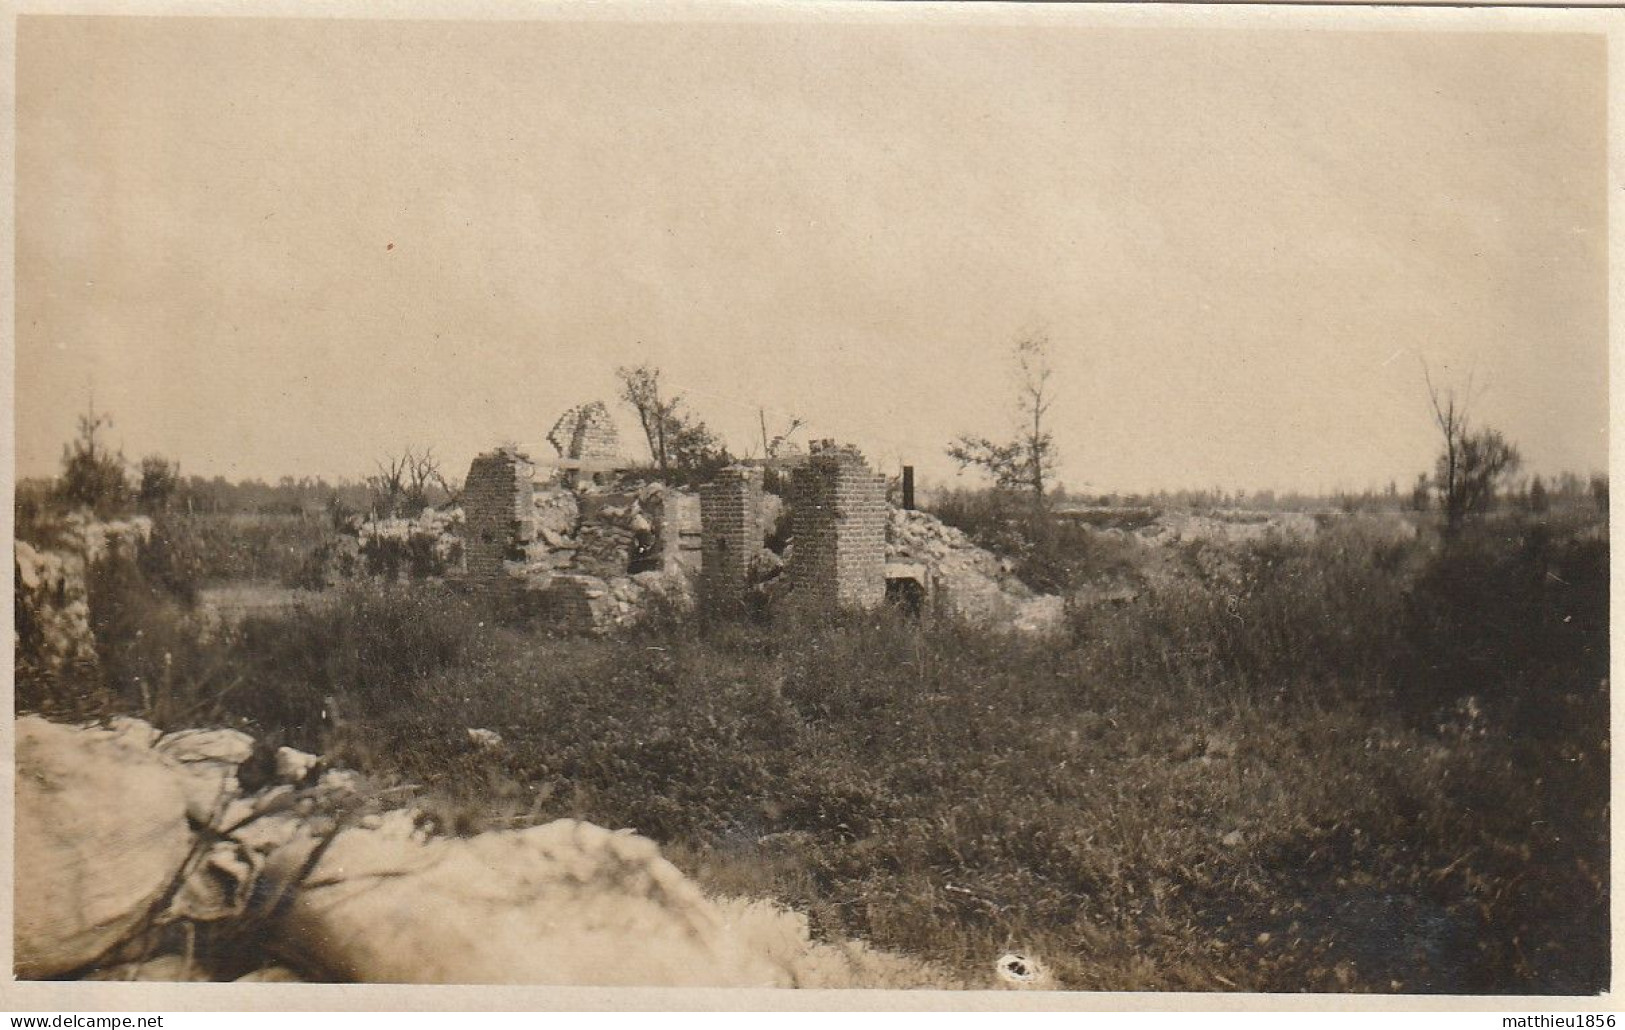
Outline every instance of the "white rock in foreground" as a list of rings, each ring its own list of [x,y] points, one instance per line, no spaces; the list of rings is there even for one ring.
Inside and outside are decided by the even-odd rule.
[[[297,964],[339,979],[379,982],[636,986],[946,986],[936,974],[917,963],[850,945],[840,948],[810,943],[804,918],[762,903],[715,902],[661,856],[653,841],[572,820],[559,820],[539,827],[423,842],[356,828],[340,834],[309,875],[282,925],[280,949]],[[273,855],[267,868],[273,878],[295,873],[313,844],[306,842]]]
[[[280,930],[297,963],[343,979],[370,982],[702,986],[770,986],[783,981],[779,970],[731,936],[718,910],[647,840],[567,819],[539,827],[418,843],[356,828],[340,834],[312,871]],[[273,854],[267,870],[274,879],[294,875],[312,843]]]
[[[23,980],[60,975],[87,965],[134,930],[165,891],[187,857],[193,839],[186,819],[187,797],[175,769],[152,752],[118,733],[61,725],[31,716],[16,720],[15,972]]]

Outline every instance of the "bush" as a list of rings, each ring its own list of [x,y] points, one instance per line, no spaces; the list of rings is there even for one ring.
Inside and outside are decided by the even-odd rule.
[[[1139,603],[1126,608],[1086,608],[1073,613],[1073,632],[1098,675],[1135,682],[1169,682],[1236,695],[1320,697],[1335,686],[1347,698],[1383,689],[1389,663],[1402,638],[1403,601],[1411,575],[1406,566],[1420,557],[1405,546],[1366,537],[1357,524],[1333,526],[1307,541],[1274,538],[1236,548],[1195,540],[1176,545],[1177,574],[1160,576],[1143,590]]]
[[[980,547],[1015,560],[1014,573],[1026,586],[1043,593],[1065,594],[1100,572],[1105,547],[1098,536],[1083,524],[1034,510],[1030,497],[1006,491],[989,490],[975,491],[957,490],[940,495],[931,511],[946,524],[961,529]]]
[[[1467,526],[1444,546],[1416,580],[1407,610],[1406,695],[1431,713],[1450,708],[1469,697],[1505,710],[1505,717],[1525,733],[1561,737],[1606,721],[1607,707],[1597,708],[1597,685],[1608,677],[1608,545],[1606,539],[1557,530],[1545,521],[1509,516]]]
[[[233,697],[233,713],[257,725],[279,728],[301,747],[321,746],[324,734],[343,711],[375,694],[398,702],[397,693],[406,683],[459,663],[480,627],[481,614],[474,602],[448,589],[362,581],[342,586],[326,594],[298,602],[291,612],[249,617],[235,631],[235,645],[255,689]]]
[[[194,604],[207,570],[195,538],[187,531],[186,524],[173,516],[159,515],[153,519],[152,531],[145,544],[138,549],[136,559],[139,570],[149,583],[186,605]]]
[[[331,545],[336,535],[323,519],[298,515],[254,514],[168,514],[160,520],[166,528],[165,537],[177,551],[185,555],[199,586],[245,581],[288,583],[297,581],[306,574],[312,554],[325,545]]]
[[[603,639],[560,638],[500,623],[476,601],[434,584],[357,582],[219,635],[199,634],[191,612],[128,563],[94,587],[105,668],[124,702],[218,715],[427,791],[422,805],[442,832],[467,832],[571,816],[648,833],[712,887],[768,896],[808,913],[816,933],[927,956],[975,985],[1005,950],[1033,951],[1066,988],[1577,992],[1601,990],[1608,977],[1607,542],[1597,526],[1496,520],[1445,545],[1431,536],[1399,541],[1366,520],[1332,519],[1314,539],[1110,551],[1111,562],[1141,561],[1138,602],[1075,612],[1070,642],[1025,640],[894,612],[697,624],[664,619]],[[498,733],[496,746],[470,739],[471,727]],[[1099,556],[1076,574],[1099,576]]]

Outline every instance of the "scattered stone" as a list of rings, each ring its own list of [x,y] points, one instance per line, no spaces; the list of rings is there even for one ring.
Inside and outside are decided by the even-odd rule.
[[[1011,563],[974,544],[963,531],[945,524],[931,514],[916,510],[892,509],[888,512],[886,561],[893,566],[916,565],[925,567],[925,583],[932,607],[939,612],[990,627],[1003,627],[1022,634],[1045,635],[1060,631],[1065,626],[1065,599],[1036,594],[1013,574]]]
[[[286,746],[277,748],[275,756],[275,770],[277,778],[286,784],[298,784],[304,782],[309,776],[311,772],[321,761],[320,757]]]
[[[488,729],[478,728],[471,728],[466,731],[470,740],[477,747],[487,750],[493,750],[501,748],[503,744],[503,738],[496,732]]]

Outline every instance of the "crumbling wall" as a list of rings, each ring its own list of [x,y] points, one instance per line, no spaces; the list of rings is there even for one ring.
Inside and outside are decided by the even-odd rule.
[[[87,570],[109,554],[131,554],[151,537],[152,521],[143,515],[115,522],[100,522],[87,512],[75,512],[63,517],[56,542],[51,548],[37,548],[23,540],[14,541],[14,624],[17,630],[16,658],[38,669],[59,672],[73,666],[94,666],[98,660],[89,615]]]
[[[639,492],[627,492],[585,493],[579,497],[580,517],[575,534],[576,550],[574,569],[582,573],[603,578],[627,575],[636,556],[653,550],[656,545],[653,522],[645,511]]]
[[[658,482],[614,490],[579,481],[577,485],[534,486],[535,466],[513,449],[500,449],[475,459],[464,488],[462,530],[466,581],[484,591],[511,592],[518,609],[564,630],[599,632],[636,620],[656,600],[683,606],[689,603],[688,575],[699,565],[699,499]]]
[[[617,429],[605,405],[600,400],[570,408],[562,415],[548,435],[548,440],[555,448],[561,458],[581,460],[599,459],[612,461],[620,458],[620,443]]]
[[[741,466],[732,466],[723,470],[700,490],[702,532],[701,589],[702,603],[709,612],[725,612],[742,608],[748,599],[751,564],[761,547],[760,502],[762,484],[761,471]]]
[[[525,455],[512,448],[502,448],[475,457],[465,480],[462,503],[466,533],[464,548],[466,575],[474,580],[498,580],[506,576],[506,561],[523,559],[524,547],[534,538],[534,467]]]
[[[792,601],[796,606],[811,610],[876,607],[885,601],[886,506],[884,478],[871,470],[860,452],[821,440],[805,463],[792,470],[790,497],[793,542],[787,571]]]
[[[656,530],[658,552],[650,566],[668,574],[698,574],[702,563],[703,547],[703,524],[700,498],[694,494],[670,488],[657,492],[649,508]]]

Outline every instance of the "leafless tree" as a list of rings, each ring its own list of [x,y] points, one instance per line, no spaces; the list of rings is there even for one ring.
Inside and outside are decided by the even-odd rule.
[[[408,446],[399,457],[393,456],[376,462],[378,472],[366,480],[372,493],[374,507],[378,514],[388,517],[400,515],[411,517],[423,511],[431,502],[430,488],[438,486],[446,498],[455,493],[442,473],[439,460],[428,446],[420,452]]]
[[[778,457],[790,447],[793,435],[806,425],[805,420],[791,414],[784,430],[769,438],[765,409],[759,408],[759,418],[761,427],[763,450],[764,456],[769,459]]]
[[[633,367],[619,367],[615,373],[622,383],[622,399],[635,410],[649,446],[651,457],[663,473],[668,470],[667,430],[676,413],[680,398],[663,399],[661,392],[660,371],[648,365]]]
[[[1439,493],[1448,532],[1454,535],[1468,515],[1487,511],[1493,505],[1498,482],[1521,465],[1521,454],[1495,429],[1473,431],[1470,426],[1469,409],[1473,394],[1473,375],[1469,375],[1467,385],[1459,396],[1455,388],[1441,388],[1436,385],[1425,362],[1423,370],[1436,425],[1443,438],[1443,448],[1436,460],[1434,484]]]
[[[1019,427],[1016,438],[1006,443],[997,443],[985,437],[962,436],[948,448],[948,454],[963,468],[975,466],[989,474],[999,488],[1029,490],[1036,508],[1043,509],[1059,455],[1047,422],[1055,397],[1052,383],[1054,372],[1049,356],[1049,340],[1043,332],[1021,336],[1013,346],[1012,353],[1017,385],[1017,408]]]

